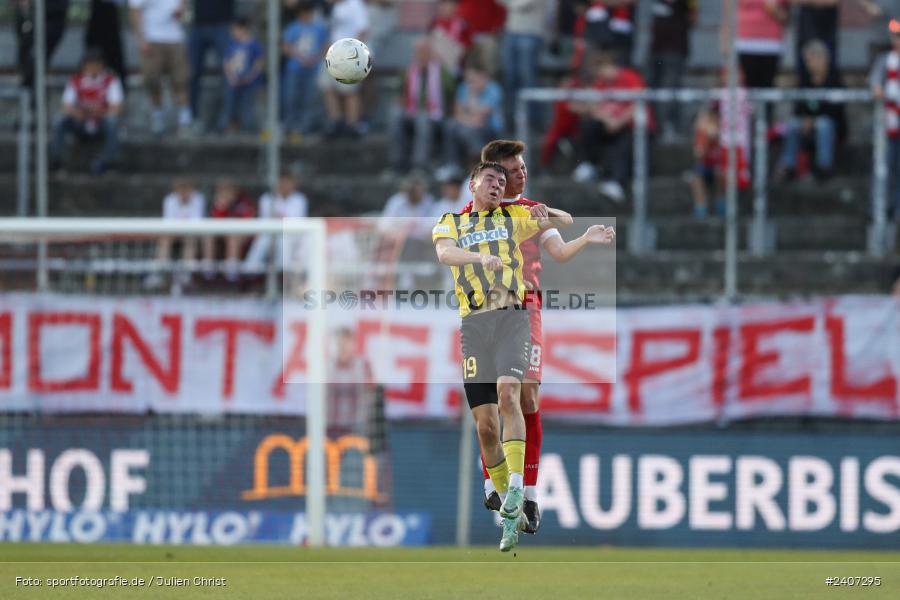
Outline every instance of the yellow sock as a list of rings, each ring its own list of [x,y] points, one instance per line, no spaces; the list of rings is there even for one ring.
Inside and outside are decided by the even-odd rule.
[[[498,464],[492,467],[487,467],[487,472],[497,491],[501,495],[506,493],[508,489],[509,479],[509,471],[507,461],[503,460]]]
[[[516,479],[520,481],[524,473],[525,457],[525,440],[507,440],[502,444],[509,471],[511,475],[519,475]]]

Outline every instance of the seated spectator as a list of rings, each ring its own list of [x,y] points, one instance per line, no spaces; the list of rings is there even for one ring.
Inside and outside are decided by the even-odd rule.
[[[427,36],[416,40],[413,61],[407,68],[404,79],[403,94],[399,95],[391,116],[391,167],[400,173],[406,170],[411,162],[414,168],[427,168],[431,158],[434,139],[440,135],[453,84],[452,77],[434,54]],[[410,138],[412,138],[412,152],[410,153]]]
[[[257,130],[256,113],[256,93],[261,84],[264,65],[264,53],[261,44],[252,36],[250,20],[245,17],[239,17],[233,23],[231,29],[231,40],[225,52],[223,67],[226,80],[224,94],[223,111],[219,125],[221,131],[235,131],[238,127],[244,131],[252,132]]]
[[[230,283],[238,280],[238,268],[241,256],[248,242],[247,236],[231,235],[223,238],[203,237],[203,256],[205,275],[206,279],[212,279],[216,271],[214,262],[224,256],[225,264],[225,277]],[[221,178],[216,182],[210,218],[254,218],[256,212],[252,201],[247,195],[242,193],[236,182],[227,178]]]
[[[188,97],[188,63],[185,50],[185,32],[181,21],[185,8],[185,0],[129,0],[132,28],[140,54],[142,74],[151,102],[151,132],[159,136],[166,131],[166,119],[162,104],[162,79],[165,75],[170,82],[174,99],[178,106],[178,127],[180,132],[188,133],[193,120]]]
[[[889,195],[891,206],[889,210],[895,219],[900,220],[900,20],[892,19],[889,24],[891,49],[877,59],[869,76],[870,85],[875,99],[885,101],[886,116],[885,121],[885,133],[888,139],[888,173],[893,175]]]
[[[468,195],[467,186],[464,186],[465,180],[464,174],[461,170],[454,168],[441,168],[436,172],[435,177],[440,186],[440,197],[436,202],[432,212],[437,218],[448,212],[459,212],[467,203],[469,199],[467,195],[464,199],[462,195],[463,187]]]
[[[430,41],[435,54],[447,70],[455,76],[460,72],[466,55],[472,44],[472,37],[468,22],[458,13],[459,0],[440,0],[438,3],[437,14],[429,29]]]
[[[781,179],[796,176],[798,155],[802,146],[813,150],[815,158],[813,172],[816,177],[821,179],[829,177],[832,169],[836,142],[844,137],[846,124],[843,104],[818,100],[798,101],[795,106],[794,115],[787,124],[783,151],[775,178]],[[839,88],[843,87],[840,75],[832,65],[827,46],[819,40],[811,40],[804,46],[803,59],[806,66],[807,79],[800,81],[800,87],[808,89]]]
[[[326,128],[326,136],[335,137],[345,135],[358,138],[364,135],[368,129],[362,121],[362,83],[348,84],[339,83],[328,74],[326,69],[320,69],[318,82],[323,94],[329,122]],[[369,27],[368,11],[362,0],[328,0],[332,5],[330,20],[331,43],[343,38],[354,38],[365,42]]]
[[[727,90],[723,89],[723,97],[701,111],[695,124],[694,154],[696,163],[690,179],[694,203],[694,215],[698,218],[705,218],[708,213],[708,205],[707,194],[710,189],[716,194],[716,211],[719,216],[725,215],[725,199],[726,181],[729,164],[729,148],[735,146],[734,156],[736,163],[738,189],[742,191],[750,188],[749,154],[751,107],[747,89],[740,86],[737,91],[736,104],[736,115],[732,116]],[[739,85],[743,86],[743,77],[739,74]]]
[[[289,140],[295,143],[299,141],[301,135],[307,135],[313,131],[313,113],[316,90],[316,81],[324,55],[328,47],[329,34],[327,25],[316,17],[316,3],[312,0],[303,0],[296,5],[294,20],[286,27],[283,35],[282,50],[285,57],[283,80],[283,102],[284,124]]]
[[[481,148],[489,141],[499,135],[503,128],[502,91],[498,83],[490,79],[486,70],[473,62],[465,69],[463,82],[457,87],[453,116],[446,124],[445,143],[445,160],[448,165],[468,164],[473,158],[480,155]]]
[[[97,140],[102,144],[101,151],[91,164],[91,171],[96,175],[102,174],[118,156],[118,119],[123,100],[123,91],[121,83],[114,73],[106,68],[101,54],[94,50],[88,50],[83,59],[80,71],[69,79],[63,93],[61,113],[54,122],[49,153],[50,169],[63,168],[62,159],[66,136],[71,133],[80,139]]]
[[[262,218],[278,219],[307,217],[308,211],[308,201],[306,195],[297,190],[297,178],[289,171],[282,171],[279,177],[276,193],[266,192],[260,197],[258,216]],[[282,245],[280,238],[276,238],[271,235],[260,235],[255,238],[247,254],[244,265],[256,269],[262,269],[274,243],[274,252],[276,264],[283,265]],[[292,248],[298,248],[301,244],[292,243]],[[289,253],[292,258],[295,254],[293,251]]]
[[[635,102],[606,100],[598,103],[570,103],[570,109],[580,115],[579,150],[583,161],[572,176],[578,181],[586,181],[594,178],[597,166],[602,168],[604,180],[600,187],[601,193],[618,203],[625,199],[624,187],[630,178],[632,163],[633,120],[635,107]],[[593,76],[591,87],[600,90],[644,89],[645,85],[639,74],[632,69],[619,66],[614,51],[597,51],[590,60],[591,72]]]
[[[186,177],[179,177],[173,181],[173,190],[163,200],[162,218],[168,220],[178,220],[201,219],[205,218],[205,209],[206,201],[202,193],[196,190],[193,181]],[[169,268],[174,240],[172,236],[162,236],[157,243],[157,253],[156,257],[161,271]],[[197,256],[198,237],[186,236],[180,239],[180,245],[183,262],[193,262]],[[160,271],[147,276],[144,281],[145,287],[152,289],[160,287],[164,283]],[[190,281],[190,271],[177,271],[175,275],[175,283],[183,285]]]

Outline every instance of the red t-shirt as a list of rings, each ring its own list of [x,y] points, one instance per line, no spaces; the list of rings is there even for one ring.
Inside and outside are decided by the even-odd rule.
[[[542,269],[541,258],[541,252],[539,243],[541,232],[518,245],[523,258],[523,278],[531,287],[534,291],[527,295],[528,300],[526,304],[526,308],[540,310],[541,306],[540,284],[539,277]],[[507,206],[515,204],[525,206],[533,206],[541,203],[521,197],[515,201],[501,202],[500,206]],[[461,211],[461,213],[471,213],[473,206],[473,201],[469,201]]]
[[[629,68],[621,67],[618,71],[616,78],[611,81],[600,79],[596,79],[592,85],[593,89],[604,90],[636,90],[645,89],[646,86],[641,76],[635,71]],[[632,103],[629,101],[618,101],[606,100],[602,104],[611,106],[614,113],[620,113],[629,109]],[[653,113],[647,110],[648,128],[652,130],[654,128]],[[634,124],[629,122],[629,126]]]
[[[219,207],[214,204],[209,215],[213,218],[254,218],[256,215],[256,209],[252,200],[248,196],[241,194],[230,207],[226,208]]]
[[[494,0],[460,0],[457,7],[457,14],[466,20],[473,34],[486,33],[495,33],[503,27],[506,19],[506,9]]]

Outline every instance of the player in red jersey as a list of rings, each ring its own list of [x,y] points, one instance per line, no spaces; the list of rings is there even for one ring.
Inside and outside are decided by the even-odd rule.
[[[525,469],[524,478],[526,499],[523,507],[528,523],[523,531],[534,534],[540,526],[540,513],[536,498],[536,486],[542,437],[538,392],[542,373],[542,342],[541,293],[534,293],[526,304],[529,311],[531,330],[531,352],[528,369],[521,388],[521,401],[526,427]],[[556,228],[549,229],[519,245],[524,260],[523,274],[526,284],[531,290],[540,291],[541,247],[545,250],[558,262],[565,262],[571,259],[590,243],[611,243],[615,237],[615,229],[601,225],[592,225],[578,238],[565,242]],[[502,205],[517,204],[528,206],[541,204],[522,197],[527,181],[527,170],[523,157],[525,146],[524,142],[512,140],[493,140],[483,147],[481,154],[482,161],[497,162],[509,171]],[[482,458],[482,464],[485,481],[485,506],[490,510],[499,510],[501,500],[490,479]],[[572,217],[564,211],[547,207],[551,216],[568,218],[568,224],[572,223]],[[461,212],[470,212],[473,202],[469,202]]]

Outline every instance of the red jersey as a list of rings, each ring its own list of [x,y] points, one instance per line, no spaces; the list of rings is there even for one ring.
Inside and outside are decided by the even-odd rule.
[[[523,259],[523,279],[536,291],[541,290],[539,278],[542,268],[541,260],[540,239],[544,232],[542,232],[519,244]],[[541,310],[541,294],[536,292],[528,296],[527,308]],[[525,206],[534,206],[541,203],[519,197],[516,201],[501,202],[501,207],[515,204]],[[465,213],[471,213],[473,206],[473,201],[469,201],[460,212]]]
[[[213,218],[254,218],[256,215],[256,209],[252,200],[245,195],[241,194],[230,207],[224,208],[214,205],[210,215]]]

